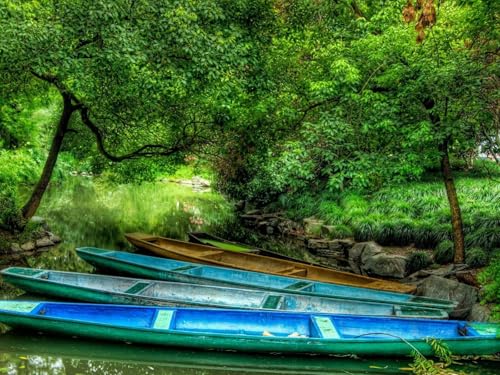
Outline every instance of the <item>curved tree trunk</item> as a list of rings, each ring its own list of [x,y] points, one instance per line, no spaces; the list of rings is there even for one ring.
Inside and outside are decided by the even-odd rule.
[[[61,94],[63,98],[63,109],[59,121],[57,129],[53,138],[49,153],[39,180],[33,191],[29,200],[22,209],[22,214],[25,221],[29,220],[36,212],[41,202],[44,193],[47,187],[57,160],[59,152],[61,148],[65,134],[68,128],[72,113],[75,111],[75,107],[71,104],[71,98],[69,94],[62,92]]]
[[[454,259],[454,263],[463,263],[464,261],[465,250],[462,218],[456,190],[450,164],[448,150],[448,138],[440,145],[441,157],[441,170],[451,211],[452,227],[455,251]]]

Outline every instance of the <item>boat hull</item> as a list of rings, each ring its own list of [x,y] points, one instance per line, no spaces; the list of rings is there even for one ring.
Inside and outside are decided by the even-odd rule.
[[[466,327],[469,335],[473,331],[472,327],[477,328],[476,334],[481,331],[480,323],[473,325],[462,322],[450,321],[440,322],[435,330],[432,326],[436,321],[415,320],[408,329],[403,327],[397,328],[400,320],[393,319],[358,317],[354,324],[361,326],[360,332],[364,332],[372,327],[363,327],[364,324],[373,324],[373,319],[381,319],[375,322],[378,332],[384,332],[384,326],[388,325],[396,327],[395,332],[400,332],[401,338],[387,337],[392,335],[393,330],[387,328],[384,338],[376,338],[374,333],[368,333],[368,339],[362,336],[343,338],[343,330],[339,330],[338,338],[329,338],[328,328],[319,328],[318,332],[312,333],[313,327],[307,325],[311,319],[317,322],[326,320],[339,324],[347,318],[340,316],[280,313],[218,310],[170,309],[148,308],[133,306],[75,304],[61,303],[39,303],[21,302],[23,306],[10,309],[9,301],[0,301],[0,321],[12,327],[20,327],[62,334],[117,341],[212,350],[229,350],[270,353],[353,354],[365,356],[406,356],[416,349],[424,355],[434,355],[433,350],[425,336],[427,331],[442,332],[444,337],[434,337],[447,345],[454,355],[480,355],[493,354],[500,351],[500,341],[496,336],[499,331],[496,325],[491,328],[487,335],[475,336],[461,336],[449,333],[460,327]],[[272,331],[282,329],[295,329],[309,333],[315,337],[291,337],[263,336],[254,330],[261,331],[268,324]],[[410,334],[413,338],[405,338],[404,328],[409,333],[420,328],[426,332]],[[171,320],[164,321],[167,314]]]
[[[261,273],[210,266],[172,260],[124,252],[86,247],[77,249],[77,254],[84,260],[98,268],[121,274],[125,274],[144,278],[207,285],[216,285],[250,289],[255,289],[294,294],[322,297],[332,297],[352,301],[358,301],[395,304],[409,307],[438,309],[450,312],[457,306],[456,302],[415,296],[406,294],[395,293],[316,282],[305,282],[292,278]]]
[[[199,263],[266,273],[302,279],[333,283],[337,284],[403,293],[412,293],[416,290],[415,286],[368,277],[305,264],[248,253],[235,253],[199,244],[195,249],[192,243],[139,233],[125,234],[128,241],[140,248],[148,250],[160,256],[183,261]]]
[[[346,300],[330,298],[263,291],[171,282],[154,281],[111,276],[15,267],[1,270],[3,280],[28,292],[66,299],[100,303],[149,305],[156,306],[202,306],[220,308],[291,311],[302,311],[326,313],[383,316],[394,316],[412,318],[446,319],[449,315],[444,311],[436,309],[415,308],[399,305]]]

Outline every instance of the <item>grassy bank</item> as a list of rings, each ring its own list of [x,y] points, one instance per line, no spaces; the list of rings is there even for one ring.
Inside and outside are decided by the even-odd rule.
[[[283,196],[273,205],[273,209],[285,210],[290,217],[297,220],[312,216],[325,220],[326,224],[333,226],[332,237],[353,237],[359,241],[373,240],[383,245],[407,246],[412,244],[419,248],[431,249],[438,248],[442,251],[449,246],[449,242],[452,238],[450,210],[443,184],[438,178],[431,178],[426,181],[386,187],[372,194],[364,194],[353,192],[346,192],[337,194],[325,193],[317,195],[307,194],[293,197]],[[455,180],[461,206],[463,218],[468,261],[477,266],[485,265],[496,250],[500,252],[500,185],[496,178],[500,179],[500,170],[496,168],[494,178],[462,174]]]

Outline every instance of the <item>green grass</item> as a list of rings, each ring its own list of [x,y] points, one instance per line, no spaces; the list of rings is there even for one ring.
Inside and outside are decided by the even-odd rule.
[[[371,195],[349,192],[336,195],[326,194],[315,196],[306,194],[296,198],[290,197],[282,198],[278,207],[285,210],[292,218],[297,219],[312,216],[325,220],[326,224],[342,226],[352,232],[355,239],[359,241],[375,240],[383,245],[393,245],[406,246],[412,244],[420,248],[435,248],[439,243],[452,239],[450,210],[443,183],[438,178],[423,182],[403,184],[395,186],[389,186]],[[500,247],[500,213],[498,208],[500,200],[500,184],[494,179],[461,175],[455,180],[463,217],[467,249],[481,248],[488,258],[494,249]],[[474,250],[476,254],[470,259],[477,259],[480,264],[484,257]]]

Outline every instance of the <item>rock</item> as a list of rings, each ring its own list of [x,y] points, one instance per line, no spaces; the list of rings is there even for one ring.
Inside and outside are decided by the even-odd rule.
[[[17,243],[11,243],[11,245],[10,249],[12,253],[14,253],[21,252],[22,250],[19,244]]]
[[[420,283],[417,288],[417,294],[423,296],[455,301],[458,302],[458,306],[450,315],[451,318],[460,319],[465,319],[469,314],[473,306],[477,301],[478,295],[477,289],[473,287],[460,282],[433,275],[427,278]]]
[[[260,215],[256,215],[244,214],[245,215],[240,215],[240,217],[243,221],[246,226],[256,226],[258,222],[262,220],[262,218]]]
[[[472,307],[470,312],[467,318],[467,320],[472,321],[484,321],[482,322],[489,321],[489,320],[491,316],[492,312],[491,306],[487,305],[483,305],[479,303],[475,303]]]
[[[260,215],[262,214],[261,210],[257,209],[252,209],[254,210],[250,210],[246,212],[245,211],[245,215]]]
[[[350,249],[354,246],[356,242],[354,240],[350,239],[337,239],[332,242],[336,242],[339,244],[343,247],[344,251],[348,251]]]
[[[354,272],[358,274],[363,274],[362,268],[363,262],[362,256],[366,253],[365,257],[367,258],[374,255],[382,252],[382,247],[372,241],[368,242],[364,242],[358,243],[353,246],[347,250],[347,256],[349,265]]]
[[[38,216],[34,216],[30,219],[30,223],[32,223],[41,226],[45,231],[49,230],[49,228],[45,218]]]
[[[313,251],[320,249],[329,249],[329,240],[319,239],[308,239],[306,243],[307,248]]]
[[[50,232],[46,232],[47,237],[48,235],[49,240],[56,244],[61,242],[61,238],[58,236]]]
[[[32,241],[28,241],[20,246],[23,251],[31,251],[35,249],[35,243]]]
[[[376,254],[372,256],[366,256],[363,252],[362,257],[362,261],[361,270],[370,275],[391,277],[400,279],[405,277],[406,273],[407,261],[408,261],[406,257],[398,255],[383,253]]]
[[[323,237],[332,238],[335,232],[336,226],[332,225],[322,225],[321,228],[321,236]]]
[[[261,221],[257,223],[257,228],[259,231],[260,232],[264,234],[271,235],[275,232],[275,226],[272,221]]]
[[[463,283],[479,288],[480,284],[477,279],[478,271],[479,270],[463,270],[465,271],[460,271],[456,272],[455,277],[456,275],[457,280]]]
[[[384,276],[396,278],[403,278],[406,274],[406,270],[407,258],[399,255],[387,254],[383,252],[383,248],[375,242],[372,241],[355,244],[346,250],[349,265],[355,273],[362,274],[368,274],[378,276]],[[346,246],[350,246],[352,242],[346,242]]]
[[[47,237],[45,237],[36,241],[36,247],[39,248],[53,246],[56,244]]]
[[[192,179],[192,184],[195,185],[206,187],[210,187],[210,181],[199,176],[193,176]]]
[[[305,233],[308,235],[319,237],[321,233],[321,228],[324,223],[324,221],[323,220],[319,220],[315,218],[308,218],[303,220],[304,228]]]

